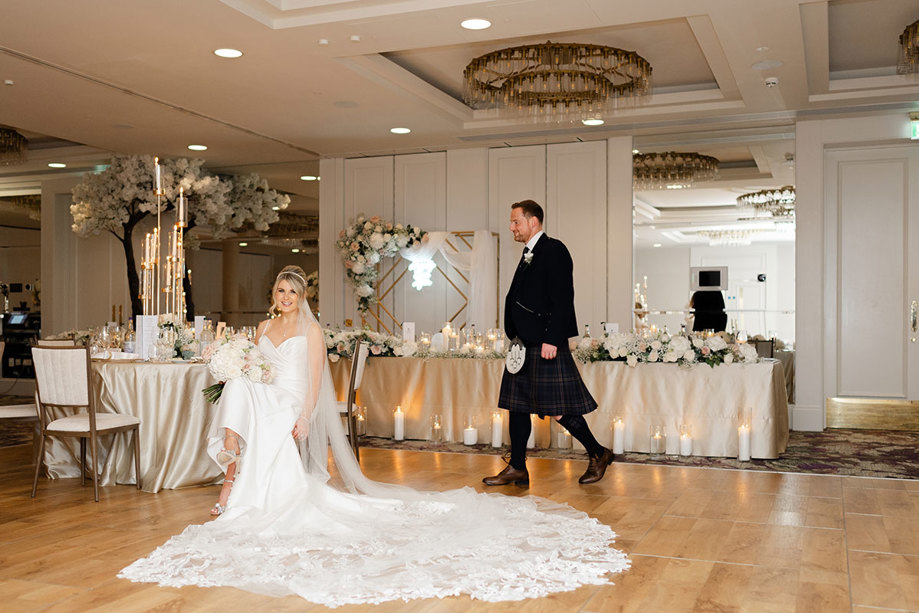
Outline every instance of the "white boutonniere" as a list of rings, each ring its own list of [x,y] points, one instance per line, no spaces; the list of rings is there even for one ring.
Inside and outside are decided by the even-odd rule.
[[[527,266],[532,262],[533,258],[533,251],[528,251],[530,252],[525,253],[523,257],[524,259],[524,265]]]

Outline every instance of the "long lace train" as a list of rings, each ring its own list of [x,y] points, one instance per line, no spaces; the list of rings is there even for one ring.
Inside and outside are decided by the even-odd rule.
[[[279,514],[254,520],[248,517],[191,526],[147,557],[124,569],[119,576],[135,581],[156,582],[163,586],[230,586],[273,596],[296,594],[307,600],[328,606],[450,596],[463,593],[484,601],[521,600],[574,589],[582,585],[608,583],[607,574],[626,570],[630,563],[624,554],[611,547],[615,537],[611,529],[577,510],[542,499],[481,494],[467,488],[440,493],[425,493],[428,500],[407,502],[382,500],[341,494],[337,518],[327,517],[325,527],[287,533],[277,527],[286,523]]]

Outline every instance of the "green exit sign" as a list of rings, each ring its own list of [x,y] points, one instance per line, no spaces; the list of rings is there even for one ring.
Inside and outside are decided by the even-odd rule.
[[[910,123],[911,128],[910,133],[910,138],[913,140],[919,140],[919,120],[912,120]]]

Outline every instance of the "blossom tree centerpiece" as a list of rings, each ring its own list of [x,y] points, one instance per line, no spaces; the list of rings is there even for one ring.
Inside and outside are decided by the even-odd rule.
[[[154,157],[150,155],[115,155],[109,167],[101,172],[84,174],[82,183],[73,188],[71,212],[74,222],[72,228],[78,236],[87,237],[107,231],[121,242],[124,250],[133,316],[143,313],[133,239],[134,229],[147,217],[156,215],[158,202],[154,190]],[[273,207],[287,208],[289,197],[268,188],[267,182],[254,174],[237,178],[210,174],[203,168],[204,160],[179,158],[160,161],[164,194],[159,205],[161,213],[173,211],[181,188],[188,199],[188,223],[184,233],[199,225],[208,225],[215,238],[249,224],[262,231],[279,218]],[[188,316],[195,312],[187,275],[184,281]]]

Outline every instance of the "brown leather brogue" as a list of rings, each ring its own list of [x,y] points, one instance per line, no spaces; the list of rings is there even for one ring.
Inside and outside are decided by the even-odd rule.
[[[579,479],[579,483],[584,484],[594,483],[600,481],[603,477],[609,464],[613,463],[614,457],[614,452],[610,449],[606,448],[602,454],[598,457],[591,456],[588,467],[584,474]]]
[[[497,486],[510,484],[521,485],[529,485],[529,476],[526,468],[520,470],[513,468],[509,463],[508,466],[497,475],[489,477],[483,478],[483,483],[490,486]]]

